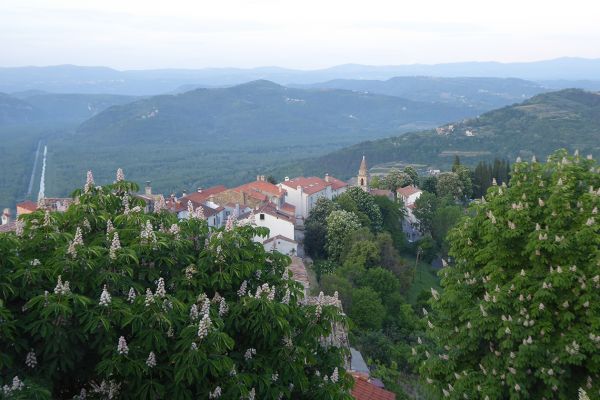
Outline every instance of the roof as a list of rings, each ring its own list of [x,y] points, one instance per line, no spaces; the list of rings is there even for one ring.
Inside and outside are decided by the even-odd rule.
[[[398,194],[404,197],[408,197],[416,193],[422,192],[421,191],[421,190],[413,185],[409,185],[409,186],[398,188],[397,191]]]
[[[348,183],[338,179],[331,176],[328,176],[329,182],[330,183],[333,190],[335,190],[348,186]]]
[[[354,348],[350,347],[351,357],[351,365],[350,369],[355,372],[364,373],[368,378],[370,371],[360,352]]]
[[[297,189],[298,186],[302,186],[303,192],[310,195],[321,191],[326,189],[326,187],[332,185],[319,177],[296,177],[298,178],[291,179],[287,181],[282,182],[282,184],[287,186],[290,188]]]
[[[288,267],[288,270],[292,272],[292,278],[293,280],[302,284],[306,287],[310,286],[309,285],[309,281],[307,272],[304,264],[301,258],[296,256],[291,256],[291,263]]]
[[[362,175],[366,175],[368,172],[367,164],[365,155],[363,155],[361,163],[359,169],[359,174]]]
[[[232,190],[250,193],[254,192],[263,193],[263,194],[267,193],[274,196],[280,196],[282,191],[279,187],[269,182],[257,180],[252,182],[247,183],[232,189]]]
[[[271,203],[267,203],[254,212],[256,214],[263,213],[268,214],[272,216],[286,220],[294,225],[295,222],[295,218],[287,213],[281,210],[277,210],[276,206]]]
[[[187,205],[187,201],[190,200],[194,202],[200,203],[206,200],[211,196],[222,192],[228,189],[223,185],[219,185],[206,189],[204,189],[200,192],[196,192],[188,194],[179,200]]]
[[[281,235],[277,235],[275,236],[270,238],[264,241],[263,244],[266,244],[271,242],[275,240],[281,240],[286,241],[290,243],[297,244],[298,242],[285,236]]]
[[[37,210],[37,203],[36,203],[32,201],[28,200],[17,204],[17,208],[20,208],[28,210],[32,212]]]
[[[283,203],[283,204],[280,208],[280,210],[289,214],[292,216],[296,215],[295,214],[296,207],[294,205],[287,203]]]
[[[378,387],[372,383],[368,380],[362,377],[354,377],[355,383],[354,387],[351,391],[351,395],[357,400],[395,400],[396,396],[394,393]]]
[[[16,230],[16,223],[15,221],[11,221],[6,224],[0,225],[0,233],[11,232]]]
[[[386,189],[370,189],[370,194],[377,196],[381,196],[388,197],[392,196],[393,194],[390,190]]]

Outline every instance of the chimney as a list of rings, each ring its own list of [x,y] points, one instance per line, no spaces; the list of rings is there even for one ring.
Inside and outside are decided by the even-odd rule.
[[[9,208],[5,208],[3,211],[0,222],[0,225],[4,225],[9,223],[11,219],[11,213]]]
[[[152,195],[151,181],[146,181],[145,192],[146,195]]]
[[[287,175],[284,179],[285,182],[288,182],[290,179]]]
[[[185,197],[187,194],[186,190],[184,189],[182,193],[182,197]]]
[[[297,188],[297,192],[298,190],[301,194],[303,191],[302,186],[298,185]]]
[[[326,173],[325,176],[325,180],[326,182],[330,182],[330,178],[328,173]]]
[[[263,181],[264,183],[265,179],[265,175],[261,175],[260,177],[262,182]]]
[[[256,176],[256,181],[260,181],[261,179],[260,180],[261,176],[259,175]]]
[[[236,217],[240,215],[240,207],[239,203],[236,203],[235,208],[235,215]]]
[[[198,187],[197,190],[198,193],[202,193],[203,190],[202,187]]]

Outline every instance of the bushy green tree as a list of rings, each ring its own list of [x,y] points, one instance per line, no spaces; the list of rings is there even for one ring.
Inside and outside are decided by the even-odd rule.
[[[411,184],[414,185],[418,185],[419,181],[419,176],[417,171],[414,167],[410,166],[406,166],[403,170],[403,172],[409,176],[411,180]]]
[[[386,310],[382,303],[379,295],[376,291],[369,287],[364,287],[359,289],[355,289],[352,293],[352,304],[349,311],[349,315],[353,322],[361,329],[371,329],[375,330],[380,329],[386,314]]]
[[[409,173],[403,172],[393,167],[388,173],[383,180],[383,184],[390,190],[395,193],[398,188],[404,187],[413,184],[414,182],[411,176]]]
[[[374,196],[364,191],[358,187],[352,187],[336,198],[335,202],[339,204],[341,209],[358,214],[363,214],[366,216],[365,220],[366,226],[370,227],[372,231],[377,232],[382,230],[383,221],[381,211],[376,202]]]
[[[360,229],[361,225],[357,216],[353,213],[342,210],[335,210],[327,218],[327,250],[331,259],[336,261],[340,259],[342,252],[346,245],[346,241],[353,232]]]
[[[303,305],[301,287],[287,277],[288,258],[275,252],[267,252],[253,238],[267,233],[265,229],[231,222],[223,229],[209,230],[200,210],[195,210],[190,219],[180,221],[170,212],[144,213],[141,201],[129,195],[138,188],[120,175],[112,186],[96,187],[90,173],[84,190],[75,191],[76,202],[64,213],[35,212],[19,219],[16,233],[0,234],[0,384],[6,386],[0,397],[20,399],[50,398],[189,399],[203,398],[254,399],[300,398],[307,399],[349,399],[348,388],[351,380],[343,371],[343,349],[321,346],[319,339],[330,334],[333,321],[342,321],[338,308],[325,305]]]
[[[450,234],[451,252],[456,264],[442,271],[442,293],[433,292],[432,311],[425,318],[428,328],[427,342],[416,347],[418,365],[424,378],[444,396],[453,399],[471,398],[508,399],[576,399],[578,387],[586,388],[591,397],[598,398],[600,366],[600,236],[598,218],[600,203],[600,171],[594,161],[558,151],[545,164],[518,162],[514,164],[509,187],[494,186],[489,189],[484,201],[473,205],[470,210],[471,215]]]
[[[464,190],[464,184],[460,177],[457,173],[453,172],[443,172],[437,177],[436,190],[436,194],[441,197],[449,196],[457,200],[462,199],[465,193]]]

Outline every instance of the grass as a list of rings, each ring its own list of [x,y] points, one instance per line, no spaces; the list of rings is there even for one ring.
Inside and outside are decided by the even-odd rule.
[[[414,305],[416,303],[418,295],[424,290],[429,291],[431,287],[438,289],[440,288],[440,279],[430,265],[424,262],[419,262],[416,269],[413,281],[408,291],[407,297],[409,302]]]

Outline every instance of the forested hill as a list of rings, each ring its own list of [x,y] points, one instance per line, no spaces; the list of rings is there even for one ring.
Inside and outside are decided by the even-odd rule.
[[[360,91],[401,97],[415,101],[450,104],[471,108],[479,114],[490,110],[517,103],[548,90],[538,83],[514,78],[459,77],[404,76],[383,80],[349,79],[339,79],[302,86],[316,88],[333,88]]]
[[[266,81],[256,81],[228,88],[199,89],[176,95],[164,95],[152,97],[118,107],[112,107],[83,124],[78,131],[89,136],[113,137],[123,141],[136,140],[143,137],[145,141],[219,140],[223,146],[227,140],[251,140],[294,136],[327,140],[329,136],[344,136],[346,143],[352,143],[358,137],[381,137],[386,134],[401,132],[421,126],[434,126],[438,123],[476,115],[465,107],[443,104],[430,104],[387,96],[332,89],[311,90],[288,88]]]
[[[412,133],[379,140],[363,142],[314,159],[305,160],[277,173],[285,174],[289,171],[308,174],[328,172],[344,178],[355,176],[358,162],[364,153],[371,165],[393,161],[422,164],[433,167],[448,167],[456,154],[466,163],[474,163],[482,159],[490,159],[496,157],[513,159],[519,156],[529,158],[534,155],[542,159],[558,148],[578,149],[584,154],[600,155],[600,94],[574,89],[541,94],[519,104],[505,107],[462,122],[444,125],[437,129]]]

